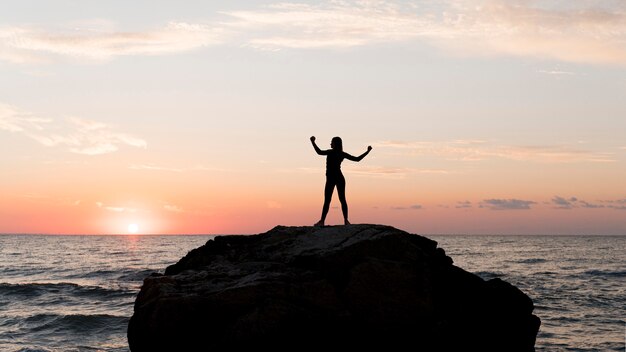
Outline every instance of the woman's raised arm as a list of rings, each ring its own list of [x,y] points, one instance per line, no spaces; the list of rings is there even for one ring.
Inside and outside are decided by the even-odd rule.
[[[367,156],[372,149],[371,145],[370,147],[369,145],[368,148],[366,152],[357,157],[351,155],[347,153],[344,153],[344,157],[349,160],[357,162],[361,161],[365,156]]]
[[[312,137],[310,137],[311,142],[315,150],[318,155],[327,155],[328,153],[328,151],[324,151],[322,150],[316,145],[315,140],[316,139],[313,135]]]

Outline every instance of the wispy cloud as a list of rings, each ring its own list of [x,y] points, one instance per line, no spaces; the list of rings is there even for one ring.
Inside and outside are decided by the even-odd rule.
[[[7,104],[0,103],[0,130],[21,134],[36,141],[42,145],[48,147],[65,146],[70,152],[87,155],[96,155],[109,153],[117,151],[121,145],[142,148],[148,147],[146,141],[136,136],[116,131],[113,127],[103,123],[86,119],[73,117],[59,121],[48,118],[38,117],[29,112]]]
[[[0,103],[0,130],[15,132],[26,133],[30,131],[40,131],[44,130],[46,125],[52,122],[52,120],[47,118],[41,118],[33,115],[33,114],[8,104]]]
[[[0,27],[0,60],[16,63],[36,63],[48,61],[55,56],[104,61],[118,56],[137,55],[158,55],[182,52],[219,43],[223,38],[223,29],[203,24],[196,24],[181,22],[169,22],[162,28],[143,31],[112,31],[108,28],[104,29],[96,28],[73,28],[69,30],[45,28],[30,26],[10,26]]]
[[[167,211],[177,213],[183,213],[184,211],[185,210],[181,207],[176,205],[168,204],[166,204],[162,207]]]
[[[472,202],[468,201],[460,201],[456,204],[455,208],[459,209],[466,208],[472,208]]]
[[[536,204],[536,202],[527,200],[511,199],[487,199],[480,203],[480,207],[484,207],[493,210],[527,210],[531,209],[531,205]]]
[[[579,203],[583,208],[593,208],[591,209],[599,208],[603,208],[606,206],[602,205],[589,203],[589,202],[581,200]]]
[[[609,208],[617,210],[626,210],[626,198],[622,199],[612,200],[605,200],[601,202],[606,203],[608,203],[607,208]]]
[[[544,74],[550,75],[563,76],[563,75],[568,76],[575,75],[576,73],[570,71],[554,70],[540,70],[537,72]]]
[[[115,212],[129,212],[133,213],[139,211],[139,209],[127,207],[106,205],[102,202],[96,202],[95,204],[100,208],[101,208],[108,211]]]
[[[561,209],[572,209],[575,205],[574,203],[578,201],[577,197],[573,197],[566,199],[560,196],[556,196],[551,199],[552,203],[556,205],[556,208]]]
[[[438,2],[421,2],[403,3],[386,0],[342,0],[317,3],[280,2],[260,7],[218,12],[219,21],[199,23],[172,21],[159,28],[140,31],[117,30],[110,24],[67,29],[26,26],[0,26],[0,60],[18,63],[38,63],[57,57],[96,60],[108,60],[116,57],[134,55],[158,55],[183,52],[207,46],[223,44],[252,47],[266,50],[326,48],[343,48],[394,42],[414,42],[426,43],[460,55],[486,56],[505,55],[554,59],[567,62],[626,65],[626,10],[622,2],[613,2],[610,7],[600,8],[596,2],[585,0],[567,3],[568,6],[544,6],[538,1],[485,0],[481,1],[445,0]],[[547,74],[570,74],[566,71],[546,71]]]
[[[224,13],[235,19],[230,25],[249,33],[248,43],[252,46],[263,49],[288,48],[350,47],[392,40],[410,39],[425,32],[430,31],[428,22],[407,12],[403,12],[405,9],[387,1],[332,1],[319,4],[287,3],[272,4],[258,10],[229,11]],[[263,28],[263,36],[254,33]]]
[[[575,197],[566,198],[558,196],[554,196],[551,201],[555,206],[556,209],[565,209],[567,210],[580,207],[585,208],[594,209],[599,208],[603,208],[606,206],[599,204],[595,204],[587,202],[588,201],[581,200]]]
[[[20,195],[20,197],[28,199],[32,199],[36,200],[43,199],[49,199],[50,197],[50,196],[39,194],[31,193],[28,193]]]
[[[418,156],[426,156],[430,155],[437,156],[452,160],[471,161],[479,161],[498,158],[511,160],[556,163],[593,162],[614,162],[613,153],[578,149],[570,146],[516,146],[496,145],[482,140],[457,140],[455,141],[430,142],[384,141],[375,143],[375,146],[383,148],[391,148],[405,150],[409,155]]]
[[[439,2],[439,7],[416,3],[404,4],[388,1],[331,1],[318,4],[286,3],[273,4],[259,10],[247,10],[224,12],[237,20],[229,25],[252,32],[249,42],[252,46],[271,49],[290,48],[349,47],[383,42],[417,40],[434,44],[451,51],[466,55],[510,55],[548,58],[572,62],[626,64],[626,13],[622,5],[616,4],[610,9],[600,9],[591,2],[581,0],[576,8],[540,7],[537,1],[513,1],[497,0],[477,2],[471,1],[450,0]]]

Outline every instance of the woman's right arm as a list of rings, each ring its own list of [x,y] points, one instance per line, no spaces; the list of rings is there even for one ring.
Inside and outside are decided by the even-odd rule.
[[[318,155],[327,155],[328,153],[328,151],[324,151],[319,148],[316,144],[315,141],[315,137],[313,136],[311,137],[310,138],[311,142],[315,150]]]

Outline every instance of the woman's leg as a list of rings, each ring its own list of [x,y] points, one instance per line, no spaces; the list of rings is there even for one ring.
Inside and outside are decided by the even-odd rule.
[[[342,174],[338,179],[337,182],[337,188],[339,199],[341,203],[342,210],[344,218],[344,224],[346,225],[350,224],[348,220],[348,207],[345,195],[345,190],[346,184],[345,179]]]
[[[315,225],[319,225],[323,226],[327,215],[335,186],[336,181],[332,178],[327,177],[324,192],[324,202],[322,212],[321,220]]]

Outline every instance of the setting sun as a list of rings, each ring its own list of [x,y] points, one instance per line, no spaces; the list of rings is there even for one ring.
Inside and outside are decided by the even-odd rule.
[[[128,232],[132,234],[136,234],[138,232],[139,228],[138,224],[133,223],[128,225]]]

